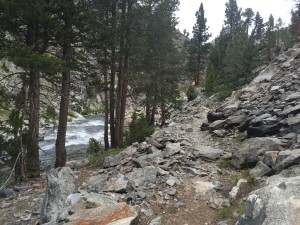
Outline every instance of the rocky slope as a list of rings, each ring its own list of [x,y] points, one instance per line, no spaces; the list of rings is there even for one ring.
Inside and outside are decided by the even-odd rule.
[[[299,212],[300,182],[300,139],[300,103],[300,71],[299,66],[300,48],[296,46],[277,58],[268,66],[261,73],[251,84],[236,92],[221,105],[210,109],[204,106],[211,105],[210,100],[201,95],[193,101],[186,104],[181,112],[174,112],[170,119],[168,126],[159,129],[143,143],[135,143],[116,155],[105,158],[101,167],[85,167],[73,170],[65,168],[47,171],[46,191],[43,186],[38,184],[1,190],[0,194],[2,198],[0,214],[4,224],[34,224],[38,221],[43,224],[74,224],[171,225],[240,224],[271,225],[285,224],[289,225],[300,224]],[[19,207],[25,202],[29,204],[26,208]]]
[[[265,181],[265,187],[250,194],[247,200],[247,210],[243,217],[239,220],[238,224],[299,224],[299,188],[300,184],[299,180],[300,144],[300,46],[295,46],[273,60],[250,84],[233,94],[223,105],[208,113],[208,121],[201,126],[201,130],[208,130],[218,136],[234,135],[246,140],[244,140],[241,145],[233,154],[232,164],[237,168],[254,167],[250,172],[253,177]]]

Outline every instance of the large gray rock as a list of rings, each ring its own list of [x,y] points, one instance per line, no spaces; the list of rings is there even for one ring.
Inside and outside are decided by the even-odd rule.
[[[124,175],[119,173],[116,177],[112,177],[100,187],[98,191],[108,192],[125,193],[132,191],[132,184]]]
[[[88,194],[78,194],[74,196],[70,195],[66,202],[68,206],[68,214],[66,220],[68,225],[92,224],[111,225],[132,225],[136,223],[138,219],[139,214],[134,207],[130,206],[125,203],[118,203],[111,195],[103,194],[90,193]]]
[[[209,125],[208,129],[212,132],[212,131],[217,130],[223,128],[226,123],[226,120],[217,120],[215,121]]]
[[[300,176],[288,178],[284,178],[279,176],[272,176],[267,181],[267,186],[251,193],[250,194],[247,200],[247,206],[245,214],[242,217],[237,223],[237,225],[277,225],[281,224],[288,225],[300,225],[300,216],[299,212],[300,206]]]
[[[69,195],[77,192],[77,187],[75,177],[72,170],[68,167],[64,167],[60,169],[52,169],[48,172],[47,181],[47,185],[46,192],[41,211],[40,221],[43,225],[43,223],[51,222],[58,223],[59,215],[62,209],[66,206],[65,203],[66,200]]]
[[[105,168],[113,167],[119,165],[122,159],[122,157],[121,153],[118,154],[113,156],[109,156],[104,159],[103,166]]]
[[[251,83],[252,84],[260,83],[264,81],[270,81],[277,73],[278,75],[279,70],[275,65],[271,64],[263,70]]]
[[[300,113],[300,104],[299,103],[295,105],[297,106],[290,107],[281,112],[280,114],[282,117],[286,117],[291,114],[296,114]]]
[[[297,92],[293,93],[286,98],[285,100],[288,101],[292,101],[300,99],[300,92]]]
[[[266,175],[269,175],[274,171],[266,165],[261,161],[260,161],[256,164],[255,168],[251,169],[250,174],[252,177],[256,178],[260,178]]]
[[[181,150],[181,148],[180,143],[169,143],[166,145],[166,149],[163,153],[163,155],[166,159],[167,158],[180,152]]]
[[[134,167],[133,172],[128,173],[126,176],[128,179],[134,182],[136,186],[145,186],[156,181],[157,172],[157,168],[153,166],[147,166],[149,167],[141,168],[135,168]]]
[[[293,128],[295,126],[300,126],[300,114],[295,115],[297,116],[287,118],[287,123],[289,127]]]
[[[274,138],[252,138],[244,141],[239,148],[234,152],[232,162],[233,165],[238,168],[245,167],[254,167],[258,161],[262,159],[265,152],[272,151],[278,151],[282,150],[282,146],[283,144],[280,139]]]
[[[197,157],[199,157],[205,160],[215,160],[221,157],[221,156],[224,152],[224,150],[211,147],[211,146],[200,145],[200,146],[195,147],[193,150],[193,154]]]
[[[280,171],[291,166],[295,165],[299,165],[300,159],[300,149],[297,149],[293,150],[288,150],[280,152],[277,157],[276,163],[274,167],[274,168],[276,171]]]

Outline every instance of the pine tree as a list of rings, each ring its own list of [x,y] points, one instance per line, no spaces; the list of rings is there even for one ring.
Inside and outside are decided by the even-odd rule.
[[[226,31],[230,33],[231,37],[232,36],[240,29],[241,23],[241,11],[242,11],[237,5],[236,0],[230,0],[224,5],[226,6],[225,13],[224,27]]]
[[[291,12],[291,20],[290,31],[292,35],[293,36],[295,41],[300,40],[300,3],[296,3],[295,7]]]
[[[215,84],[215,70],[213,65],[211,61],[209,61],[208,66],[207,73],[205,79],[205,89],[207,93],[212,93],[214,92]]]
[[[20,74],[19,78],[22,84],[21,93],[29,87],[29,93],[22,96],[26,97],[20,105],[16,104],[15,109],[19,112],[15,115],[21,116],[20,112],[23,112],[24,119],[28,119],[28,134],[23,140],[23,145],[26,146],[27,154],[27,177],[38,177],[40,172],[39,161],[39,149],[38,145],[39,127],[40,103],[40,76],[49,73],[55,72],[60,65],[54,57],[48,54],[45,54],[53,33],[54,22],[50,12],[52,1],[36,0],[19,1],[21,0],[8,1],[4,0],[0,2],[0,22],[1,34],[8,34],[10,38],[5,35],[1,39],[2,47],[1,52],[2,56],[13,62],[16,65],[22,68],[25,72]],[[22,128],[24,124],[20,127],[19,137],[24,135],[25,129]],[[21,150],[24,146],[19,146]],[[24,170],[20,173],[24,174]]]
[[[246,32],[248,35],[249,31],[249,27],[250,28],[252,24],[254,19],[253,18],[255,14],[254,13],[252,9],[251,8],[247,8],[242,14],[243,17],[245,17],[244,26],[246,28]]]
[[[252,31],[251,36],[253,38],[257,41],[262,39],[264,32],[264,26],[265,26],[263,22],[263,18],[260,16],[259,12],[257,12],[254,20],[254,27]]]
[[[189,50],[188,65],[190,73],[192,73],[194,78],[195,86],[199,85],[202,76],[205,68],[207,55],[208,53],[208,44],[206,43],[211,35],[206,31],[208,31],[208,27],[206,25],[207,19],[205,18],[205,14],[202,2],[198,10],[195,15],[196,17],[196,22],[193,28],[193,37],[189,44]]]

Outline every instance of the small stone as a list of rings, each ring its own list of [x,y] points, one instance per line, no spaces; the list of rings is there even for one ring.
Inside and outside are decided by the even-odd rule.
[[[174,186],[176,182],[175,180],[170,179],[165,182],[170,186]]]
[[[170,189],[172,190],[168,191],[168,195],[173,196],[175,196],[177,192],[177,190],[175,189]]]
[[[140,191],[139,190],[137,194],[139,198],[140,197],[142,199],[144,199],[145,198],[147,194],[144,192]]]
[[[181,208],[185,208],[186,206],[186,204],[182,202],[177,202],[174,206],[174,208],[178,208],[177,209]]]
[[[153,214],[153,210],[152,209],[148,209],[144,211],[144,215],[147,217],[151,217]]]
[[[165,193],[164,199],[167,200],[171,200],[172,198],[170,195],[166,194]]]
[[[2,209],[11,207],[12,205],[12,203],[8,203],[4,202],[1,206]]]
[[[162,218],[163,217],[159,216],[157,217],[156,217],[153,219],[152,220],[149,224],[150,225],[162,225]]]

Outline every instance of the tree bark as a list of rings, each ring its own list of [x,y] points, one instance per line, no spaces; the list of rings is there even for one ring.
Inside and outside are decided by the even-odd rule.
[[[106,150],[109,149],[109,137],[108,133],[109,127],[109,107],[108,90],[108,69],[106,64],[104,67],[104,92],[105,116],[104,133],[104,146]],[[108,56],[107,51],[105,51],[105,58],[109,57]]]
[[[165,102],[163,99],[161,102],[161,126],[164,126],[166,122],[166,111]]]
[[[110,120],[110,130],[111,142],[111,146],[112,148],[116,147],[115,140],[115,84],[116,64],[116,55],[115,38],[113,38],[111,42],[111,57],[110,68],[111,72],[110,77],[110,97],[109,95],[110,101],[110,107],[109,105],[110,111],[110,116],[109,114]],[[112,0],[112,29],[115,30],[116,28],[116,0]]]
[[[39,71],[32,70],[34,71],[30,71],[29,84],[29,129],[28,136],[27,153],[28,163],[27,161],[28,173],[28,177],[39,177],[40,175],[39,149],[38,141],[39,139],[39,128],[40,96],[40,75]]]
[[[61,94],[60,105],[59,120],[57,136],[56,143],[56,155],[55,168],[60,167],[64,167],[66,163],[66,150],[65,146],[67,126],[67,120],[69,104],[70,88],[70,80],[71,74],[70,69],[67,68],[62,74],[62,79]],[[63,49],[63,59],[66,63],[70,62],[74,53],[72,46],[71,47],[72,41],[72,26],[71,15],[66,14],[64,19],[65,25],[65,31],[66,33],[64,38]]]
[[[115,138],[114,140],[117,147],[120,143],[122,138],[121,134],[122,128],[122,104],[123,98],[122,93],[123,95],[123,90],[122,90],[124,86],[123,82],[124,70],[125,50],[125,36],[126,28],[125,30],[126,22],[126,0],[122,0],[121,9],[122,13],[121,20],[120,43],[119,62],[118,80],[117,91],[116,112],[115,133]]]
[[[18,155],[16,156],[17,158],[20,153],[19,159],[18,157],[15,170],[15,179],[18,183],[19,182],[26,180],[27,176],[26,177],[27,168],[26,157],[26,153],[24,148],[23,133],[23,121],[24,115],[26,111],[27,93],[27,91],[28,85],[26,81],[23,81],[22,84],[21,90],[17,98],[16,103],[16,115],[17,119],[22,121],[20,124],[20,126],[14,127],[14,141],[17,142],[17,145],[19,149]]]
[[[29,72],[29,94],[28,99],[29,105],[28,109],[29,119],[28,135],[27,146],[27,177],[39,177],[40,175],[39,148],[38,144],[39,132],[39,125],[40,103],[40,72],[32,67]],[[34,23],[31,23],[27,25],[26,41],[26,45],[30,47],[34,50],[37,50],[38,42],[37,37],[38,29],[38,25]]]

